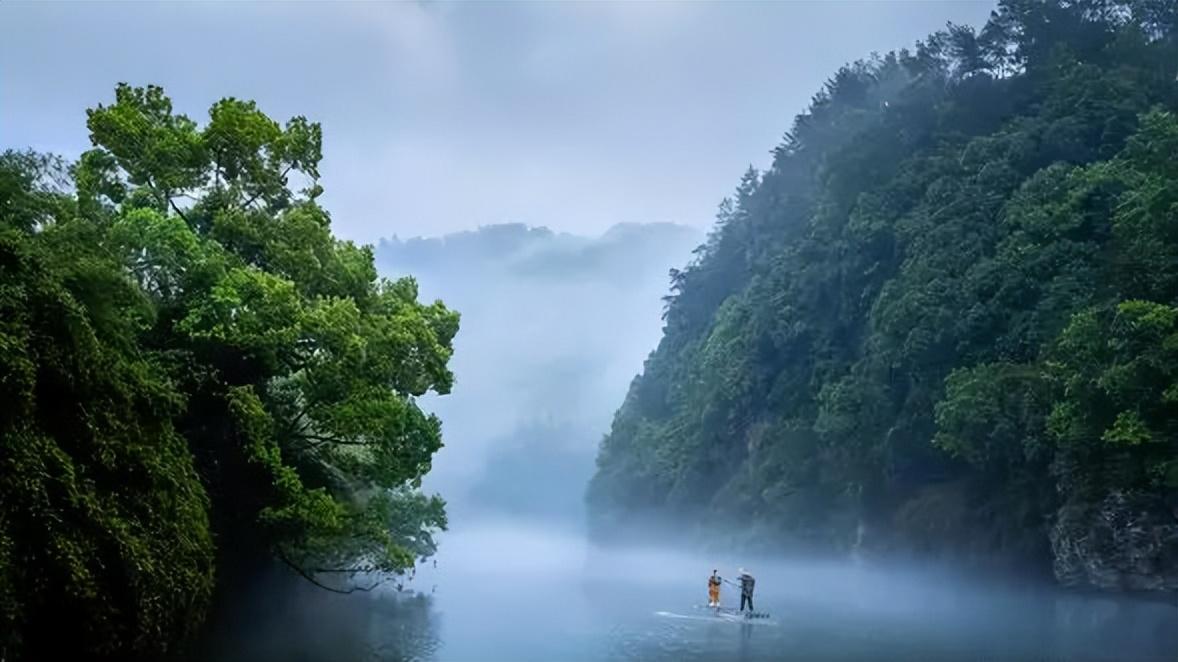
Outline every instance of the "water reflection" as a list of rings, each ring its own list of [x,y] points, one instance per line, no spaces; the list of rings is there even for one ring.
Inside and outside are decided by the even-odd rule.
[[[441,662],[619,660],[679,661],[844,660],[1178,660],[1178,608],[1175,604],[1069,594],[1028,586],[1000,586],[922,569],[876,569],[836,563],[752,560],[758,580],[757,605],[773,615],[768,622],[741,623],[713,618],[696,606],[706,599],[706,578],[713,567],[733,567],[750,559],[706,559],[666,550],[599,550],[578,535],[502,524],[468,527],[446,538],[437,569],[423,568],[414,583],[418,595],[385,591],[343,596],[320,591],[295,578],[276,576],[257,586],[217,619],[198,659],[325,662],[437,660]],[[736,596],[728,592],[721,599],[730,605]]]
[[[276,570],[273,574],[259,581],[231,604],[224,606],[214,618],[204,639],[188,657],[193,662],[203,660],[223,662],[416,662],[435,659],[440,643],[438,629],[439,620],[431,595],[412,592],[398,592],[384,586],[368,593],[335,594],[316,589],[300,579]]]

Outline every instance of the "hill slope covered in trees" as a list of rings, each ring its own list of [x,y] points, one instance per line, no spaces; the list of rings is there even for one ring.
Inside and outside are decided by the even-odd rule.
[[[865,553],[917,553],[974,563],[1052,571],[1062,583],[1116,589],[1178,589],[1178,160],[1178,4],[1161,0],[1003,0],[983,30],[952,26],[909,49],[855,63],[838,71],[795,122],[766,172],[748,171],[690,266],[673,274],[664,336],[634,382],[601,447],[588,498],[597,535],[620,534],[650,516],[695,522],[701,531],[723,525],[748,546]]]

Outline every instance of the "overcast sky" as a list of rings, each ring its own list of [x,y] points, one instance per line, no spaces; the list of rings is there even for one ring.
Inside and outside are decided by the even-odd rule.
[[[767,166],[770,151],[825,78],[847,61],[909,45],[949,21],[981,25],[994,3],[986,1],[772,3],[548,2],[417,4],[353,3],[24,3],[0,0],[0,147],[32,147],[73,156],[88,146],[84,109],[112,99],[115,82],[162,84],[180,110],[203,123],[210,103],[225,95],[252,99],[280,122],[299,113],[325,125],[324,196],[339,235],[367,242],[385,236],[435,235],[485,224],[514,221],[593,235],[618,222],[673,221],[704,227],[747,165]]]

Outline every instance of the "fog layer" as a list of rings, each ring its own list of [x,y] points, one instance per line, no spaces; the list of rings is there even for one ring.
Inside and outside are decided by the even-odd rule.
[[[1171,660],[1178,647],[1178,610],[1171,604],[1129,601],[1115,596],[1090,597],[1027,585],[996,585],[928,569],[860,566],[841,562],[693,554],[691,550],[649,547],[600,549],[587,543],[581,534],[484,517],[446,535],[436,564],[422,567],[403,593],[388,585],[370,594],[330,595],[289,576],[273,576],[249,593],[266,605],[243,601],[220,622],[202,654],[217,660],[395,661],[574,660],[856,660],[860,659],[1001,660]],[[706,602],[706,578],[714,567],[731,579],[740,564],[757,574],[756,607],[771,617],[748,625],[716,618],[696,606]],[[735,607],[739,595],[725,584],[721,603]]]
[[[440,299],[463,315],[452,364],[457,380],[451,395],[427,398],[425,405],[442,419],[445,447],[437,454],[425,488],[440,492],[449,502],[452,520],[473,509],[558,518],[570,523],[580,523],[583,491],[592,471],[597,445],[631,379],[661,334],[661,298],[667,291],[669,269],[683,266],[704,237],[694,229],[672,224],[617,225],[599,237],[584,237],[510,223],[437,238],[389,239],[377,245],[377,265],[386,276],[412,275],[419,283],[422,300]]]
[[[447,441],[426,487],[441,490],[451,502],[452,529],[440,536],[440,554],[405,581],[346,596],[325,593],[284,572],[263,578],[215,622],[199,659],[340,661],[629,660],[808,660],[897,659],[976,660],[1167,660],[1178,647],[1178,609],[1172,604],[1070,594],[1037,584],[996,584],[929,567],[884,567],[821,559],[756,557],[717,545],[708,551],[672,545],[593,545],[576,527],[553,525],[576,522],[598,435],[660,329],[659,306],[666,267],[683,263],[696,237],[680,228],[661,226],[624,227],[595,240],[508,225],[443,238],[383,242],[377,256],[386,274],[415,273],[425,297],[440,297],[464,313],[454,368],[460,380],[453,394],[428,403],[443,418]],[[741,566],[757,576],[756,608],[770,617],[750,624],[724,620],[705,610],[707,577],[713,569],[732,580]],[[724,585],[721,603],[734,607],[739,599],[735,587]]]
[[[928,567],[884,567],[821,559],[757,557],[717,544],[706,550],[670,545],[593,545],[580,530],[581,498],[601,431],[658,335],[667,268],[684,264],[699,236],[677,226],[625,226],[593,239],[520,226],[496,226],[436,239],[387,240],[378,246],[378,260],[385,275],[414,274],[426,299],[438,297],[464,314],[453,364],[459,379],[453,394],[426,403],[443,419],[447,446],[438,455],[426,486],[450,500],[451,530],[439,536],[440,553],[403,581],[346,596],[327,593],[279,570],[241,591],[242,598],[219,615],[196,658],[224,660],[386,661],[583,660],[848,660],[852,659],[1167,660],[1178,647],[1178,609],[1172,604],[1070,594],[1037,584],[995,584]],[[770,617],[750,624],[721,619],[704,609],[707,577],[714,568],[731,580],[742,566],[757,576],[755,607]],[[725,584],[721,603],[736,607],[738,591]]]

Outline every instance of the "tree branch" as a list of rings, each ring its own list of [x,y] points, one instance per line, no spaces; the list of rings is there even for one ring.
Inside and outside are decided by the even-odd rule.
[[[186,224],[190,224],[189,220],[186,216],[175,203],[173,199],[169,196],[167,199],[169,204],[173,210],[181,219],[185,221]]]
[[[259,191],[244,203],[239,206],[238,209],[239,211],[244,210],[254,203],[262,194],[262,191]]]
[[[188,219],[172,199],[172,195],[170,192],[161,190],[158,186],[155,186],[155,181],[150,174],[145,173],[144,176],[147,180],[147,186],[150,186],[158,195],[166,200],[168,205],[172,206],[172,211],[176,212],[179,217],[184,220],[184,223],[188,224]]]
[[[190,224],[187,217],[178,207],[173,200],[170,192],[159,189],[155,184],[153,178],[147,173],[145,176],[149,187],[153,189],[166,200],[168,204],[173,210],[186,224]]]
[[[263,194],[264,190],[260,190],[251,197],[251,198],[241,205],[239,206],[239,210],[243,210],[251,205]],[[286,169],[279,175],[279,180],[283,180],[293,167],[293,165],[288,165]]]
[[[304,407],[290,422],[290,426],[295,434],[298,434],[304,431],[309,423],[300,426],[299,424],[307,415],[308,410]]]
[[[303,440],[311,441],[316,443],[308,444],[308,447],[316,448],[325,444],[330,444],[344,446],[361,446],[368,445],[368,441],[349,441],[334,437],[327,437],[319,435],[309,434],[299,434],[298,437]]]
[[[276,556],[286,565],[303,578],[319,588],[332,592],[342,594],[350,594],[358,591],[367,592],[372,590],[384,582],[384,580],[379,580],[375,583],[366,587],[364,586],[353,586],[347,589],[340,589],[328,586],[318,581],[310,574],[283,554],[280,548],[275,547],[274,551]]]

